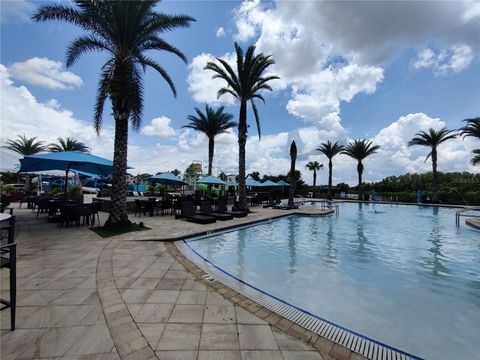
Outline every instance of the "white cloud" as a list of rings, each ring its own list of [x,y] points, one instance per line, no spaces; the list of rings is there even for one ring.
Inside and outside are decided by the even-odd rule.
[[[467,45],[478,55],[480,48],[478,40],[478,32],[480,17],[480,8],[478,3],[470,1],[456,2],[439,1],[433,2],[427,1],[405,2],[377,1],[368,2],[360,1],[278,1],[272,6],[268,6],[256,0],[243,2],[235,12],[237,28],[236,38],[244,42],[260,34],[259,45],[263,42],[271,44],[280,43],[286,39],[297,49],[298,46],[308,46],[315,48],[322,45],[329,47],[332,54],[340,55],[359,64],[379,65],[387,63],[403,50],[412,46],[423,47],[432,44],[441,49],[450,47],[457,44]],[[307,54],[290,51],[301,63],[312,57]],[[300,40],[298,45],[292,40]]]
[[[71,89],[82,86],[83,82],[81,78],[71,72],[63,70],[62,62],[58,61],[54,61],[47,58],[41,58],[35,57],[22,62],[18,62],[11,65],[8,68],[11,77],[25,82],[29,84],[40,86],[51,89],[61,89],[59,90]]]
[[[36,8],[32,1],[20,0],[15,0],[13,1],[0,1],[0,12],[1,16],[0,18],[0,22],[3,23],[11,22],[17,20],[23,22],[28,22],[33,12]]]
[[[176,136],[176,132],[171,126],[171,119],[165,116],[162,116],[157,118],[152,119],[150,125],[144,126],[141,131],[141,133],[146,135],[153,136],[160,138],[170,138]]]
[[[216,31],[216,37],[225,37],[226,35],[225,29],[223,27],[219,27]]]
[[[203,53],[193,58],[193,59],[189,66],[190,72],[187,79],[189,85],[189,89],[195,101],[199,103],[218,103],[232,105],[235,101],[234,97],[229,94],[225,94],[219,99],[217,99],[217,92],[221,87],[225,87],[226,83],[220,79],[211,79],[214,74],[212,71],[205,70],[204,68],[208,62],[215,62],[216,60],[214,56],[210,54]],[[225,54],[222,58],[233,65],[234,63],[233,56],[229,54]]]
[[[418,52],[417,57],[412,64],[415,69],[430,68],[437,75],[446,75],[450,73],[457,73],[467,68],[472,63],[474,56],[472,48],[467,45],[462,44],[453,46],[448,50],[442,50],[435,53],[432,49],[428,48],[422,50]]]
[[[91,123],[77,119],[71,111],[62,108],[56,99],[52,99],[44,103],[37,100],[33,94],[24,86],[16,86],[10,78],[8,69],[0,64],[1,119],[1,140],[11,139],[24,134],[28,137],[35,137],[48,143],[55,142],[57,137],[72,137],[84,143],[93,149],[93,151],[101,156],[111,157],[113,152],[113,131],[109,127],[103,130],[101,136],[97,136]]]

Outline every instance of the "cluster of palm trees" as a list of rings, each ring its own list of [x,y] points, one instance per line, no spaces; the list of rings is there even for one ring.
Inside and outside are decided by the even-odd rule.
[[[188,28],[195,19],[185,15],[167,15],[154,10],[160,0],[132,1],[95,1],[73,0],[73,6],[58,3],[41,7],[32,18],[36,21],[58,20],[74,24],[87,33],[78,37],[68,46],[66,66],[71,67],[84,53],[95,52],[103,52],[109,56],[101,69],[94,112],[94,126],[97,132],[101,131],[105,100],[110,99],[115,126],[112,184],[112,205],[110,214],[105,227],[123,227],[131,224],[127,216],[125,175],[127,168],[128,132],[129,123],[136,131],[140,128],[142,121],[143,99],[143,74],[147,68],[153,68],[165,80],[176,98],[175,85],[165,69],[148,55],[147,51],[165,51],[176,55],[186,63],[186,57],[181,51],[160,37],[163,33],[179,28]],[[187,126],[206,133],[209,138],[209,172],[210,174],[215,135],[202,122],[211,115],[223,118],[220,133],[233,126],[238,126],[239,162],[239,209],[247,210],[245,177],[245,153],[247,137],[247,105],[252,107],[260,138],[260,119],[255,99],[265,102],[264,91],[272,91],[269,82],[279,78],[274,75],[265,75],[266,71],[274,62],[271,56],[260,53],[255,54],[255,46],[249,46],[245,51],[235,42],[236,60],[236,67],[232,68],[225,60],[217,58],[215,62],[209,62],[204,69],[214,72],[213,78],[223,79],[226,86],[218,90],[217,97],[230,94],[238,100],[240,106],[238,124],[234,124],[229,114],[223,114],[223,109],[206,108],[206,112],[189,117],[190,122]],[[377,147],[364,141],[357,141],[340,150],[358,160],[359,184],[363,171],[362,159],[376,151]],[[331,173],[331,159],[336,153],[331,153],[329,148],[325,148]],[[331,197],[331,174],[329,178],[329,193]]]
[[[19,139],[9,139],[5,141],[5,145],[3,147],[24,156],[33,155],[42,152],[53,152],[72,151],[89,152],[89,148],[81,142],[70,137],[63,138],[58,136],[57,143],[46,144],[42,141],[37,140],[37,137],[27,138],[25,134],[16,136]]]
[[[408,146],[425,146],[431,149],[425,160],[432,159],[432,187],[433,193],[432,202],[438,202],[438,192],[439,188],[437,166],[438,157],[437,150],[438,146],[443,143],[459,136],[480,138],[480,117],[465,120],[466,125],[457,131],[444,128],[437,130],[431,128],[427,131],[420,131],[409,141]],[[377,152],[381,148],[377,145],[373,145],[371,141],[363,140],[356,140],[344,146],[337,142],[333,143],[329,141],[322,143],[318,150],[328,158],[329,162],[328,197],[332,199],[332,170],[333,166],[332,161],[333,157],[339,154],[345,154],[357,160],[358,186],[359,196],[362,197],[362,176],[364,169],[363,160],[367,157]],[[323,165],[315,161],[311,161],[305,166],[308,170],[313,171],[313,191],[315,194],[316,180],[316,171],[324,168]],[[476,149],[472,151],[473,157],[470,162],[474,165],[480,164],[480,149]]]
[[[329,170],[328,185],[328,198],[332,199],[332,183],[333,163],[332,159],[338,154],[344,154],[351,157],[357,161],[358,185],[359,196],[362,197],[362,177],[364,170],[363,160],[370,155],[375,154],[380,147],[379,145],[373,145],[372,141],[368,141],[364,139],[356,140],[347,144],[346,146],[342,145],[337,142],[333,143],[330,140],[321,144],[319,148],[315,149],[327,157],[329,161],[328,166]],[[322,169],[323,169],[323,164],[321,164],[316,161],[310,161],[306,166],[308,170],[313,171],[313,192],[315,195],[316,181],[316,171]]]

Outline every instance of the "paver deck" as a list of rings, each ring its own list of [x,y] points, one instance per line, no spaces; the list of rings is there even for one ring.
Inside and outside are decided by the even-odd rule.
[[[151,240],[181,237],[201,231],[211,231],[219,228],[272,217],[282,214],[281,210],[261,209],[247,218],[204,226],[168,217],[143,217],[139,219],[153,230],[102,239],[85,226],[77,228],[60,228],[46,221],[46,215],[40,214],[37,220],[31,210],[16,208],[18,252],[17,330],[9,332],[10,318],[9,310],[1,311],[1,359],[8,359],[144,359],[331,359],[329,355],[322,354],[312,347],[275,329],[266,321],[246,310],[236,302],[228,299],[199,279],[195,269],[187,270],[167,248],[167,244],[159,241],[130,241],[135,240]],[[1,270],[1,298],[8,297],[8,272]]]

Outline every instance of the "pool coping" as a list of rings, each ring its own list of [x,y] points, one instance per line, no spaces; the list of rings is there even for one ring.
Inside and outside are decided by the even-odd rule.
[[[231,295],[230,299],[242,299],[251,301],[255,306],[246,306],[247,310],[267,321],[273,326],[292,336],[304,341],[321,351],[328,349],[332,350],[336,347],[336,352],[342,350],[347,359],[353,355],[375,360],[399,359],[404,360],[421,360],[422,358],[363,335],[327,320],[280,299],[238,278],[212,263],[189,246],[185,240],[195,241],[221,233],[228,232],[257,225],[258,223],[269,222],[285,216],[300,216],[304,214],[290,213],[278,217],[260,220],[251,223],[233,227],[229,229],[221,229],[205,235],[189,237],[172,243],[178,252],[203,273],[204,282],[210,282],[219,283],[228,289],[227,293]],[[266,314],[265,318],[260,315]],[[270,317],[274,321],[269,321]]]

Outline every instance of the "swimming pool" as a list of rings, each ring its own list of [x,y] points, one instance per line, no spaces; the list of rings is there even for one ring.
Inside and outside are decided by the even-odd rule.
[[[341,203],[339,216],[315,217],[291,216],[249,227],[218,234],[188,242],[189,246],[212,263],[244,281],[260,289],[332,322],[387,344],[422,357],[433,359],[473,359],[479,356],[477,345],[480,339],[480,233],[464,225],[455,228],[455,209],[413,206],[396,206],[376,204]]]

